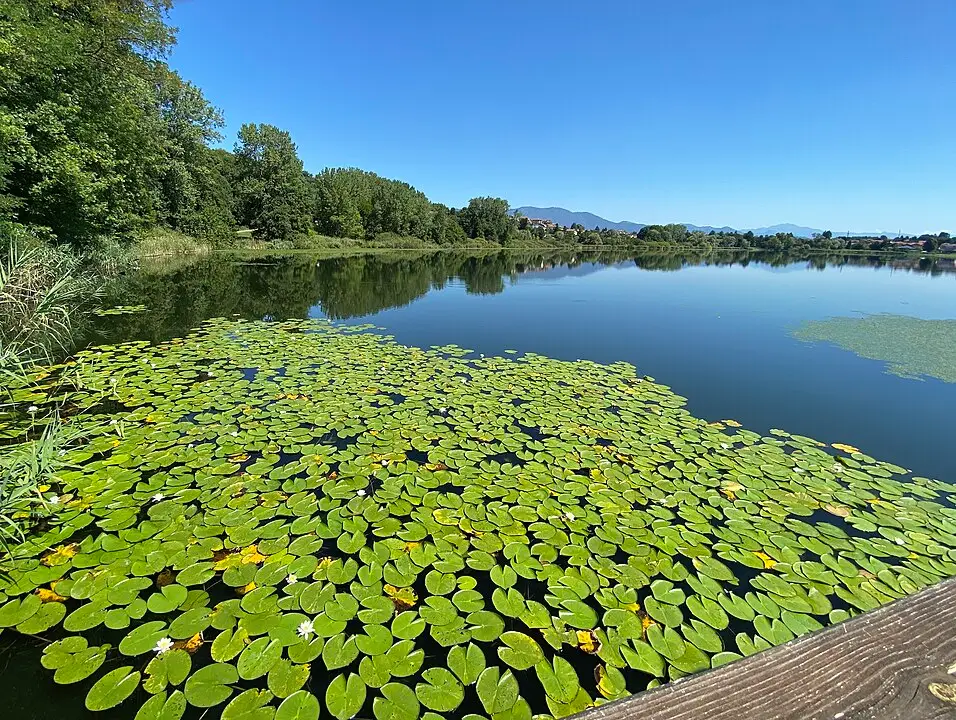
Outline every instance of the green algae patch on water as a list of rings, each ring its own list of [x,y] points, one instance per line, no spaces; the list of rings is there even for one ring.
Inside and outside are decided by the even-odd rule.
[[[820,321],[809,321],[800,326],[793,334],[800,340],[815,342],[829,342],[863,357],[886,362],[888,372],[907,378],[918,379],[928,376],[956,384],[956,320],[928,320],[912,317],[887,314],[877,314],[858,318],[838,317]]]
[[[778,430],[764,438],[729,420],[711,424],[688,413],[682,398],[623,363],[564,362],[537,355],[479,357],[459,347],[410,348],[379,334],[318,321],[268,323],[216,320],[187,337],[158,345],[136,342],[85,351],[72,363],[71,422],[89,435],[46,493],[55,510],[6,559],[0,585],[0,629],[47,640],[41,661],[56,683],[77,688],[76,701],[95,711],[121,707],[129,718],[181,718],[190,706],[227,718],[481,718],[511,720],[564,716],[776,646],[956,575],[956,517],[949,483],[917,477],[846,444],[829,445]]]

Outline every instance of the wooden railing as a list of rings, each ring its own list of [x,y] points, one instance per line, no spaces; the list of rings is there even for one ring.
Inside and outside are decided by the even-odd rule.
[[[918,720],[956,718],[956,676],[947,673],[956,661],[956,580],[950,580],[843,623],[714,670],[581,713],[576,720],[726,720],[771,719],[778,720]]]

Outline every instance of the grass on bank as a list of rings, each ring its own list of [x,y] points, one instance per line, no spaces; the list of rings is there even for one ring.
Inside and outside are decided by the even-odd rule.
[[[42,360],[50,361],[71,351],[73,342],[87,311],[100,293],[100,285],[94,275],[83,270],[81,258],[68,251],[44,245],[12,241],[7,244],[0,266],[0,356],[8,362],[15,357],[22,365]]]
[[[232,236],[208,240],[195,238],[167,228],[154,228],[142,234],[131,249],[103,253],[107,258],[125,253],[137,260],[208,254],[217,251],[301,251],[332,250],[355,252],[386,249],[399,250],[513,250],[581,249],[594,250],[605,248],[676,252],[708,250],[759,253],[780,251],[764,248],[746,248],[703,245],[697,246],[639,242],[633,242],[596,246],[577,243],[557,244],[552,240],[527,239],[511,240],[502,245],[495,242],[476,239],[450,246],[438,245],[416,237],[399,235],[394,233],[381,233],[370,239],[342,238],[316,234],[303,235],[283,240],[258,240],[251,229],[240,229]],[[874,250],[854,248],[838,249],[803,247],[798,252],[809,254],[833,254],[936,259],[956,258],[956,254],[902,252],[898,250]]]
[[[49,502],[44,498],[44,490],[61,466],[66,448],[78,438],[77,431],[61,421],[58,406],[40,408],[24,401],[16,392],[28,383],[33,370],[38,363],[52,363],[71,353],[88,315],[100,293],[101,283],[97,275],[84,267],[86,260],[67,250],[48,246],[22,234],[5,233],[0,239],[0,397],[0,435],[10,442],[0,447],[0,553],[4,554],[9,545],[21,541],[25,530],[43,513]],[[31,419],[29,430],[22,436],[11,436],[6,419],[26,413]]]

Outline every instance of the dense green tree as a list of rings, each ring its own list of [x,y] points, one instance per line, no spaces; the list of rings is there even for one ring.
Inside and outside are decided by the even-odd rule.
[[[671,224],[667,225],[649,225],[644,227],[639,231],[638,235],[641,240],[648,243],[657,244],[681,244],[686,242],[688,238],[687,228],[683,225],[677,224]]]
[[[155,218],[154,171],[162,157],[161,141],[156,138],[155,92],[159,60],[174,40],[163,14],[170,4],[164,1],[128,0],[0,0],[0,189],[4,194],[2,208],[6,218],[47,229],[62,239],[82,243],[101,233],[122,233]]]
[[[371,239],[386,233],[429,240],[438,244],[451,244],[459,234],[451,228],[447,208],[433,203],[422,193],[406,183],[387,179],[370,172],[351,168],[347,169],[327,169],[313,178],[313,210],[316,229],[321,233],[333,236]]]
[[[507,201],[499,198],[487,197],[479,197],[470,200],[468,206],[462,209],[458,214],[459,221],[465,233],[471,238],[482,238],[501,244],[505,243],[513,231],[515,226],[513,218],[508,214],[509,206]]]
[[[206,167],[207,144],[216,137],[222,118],[196,87],[184,81],[162,61],[174,41],[173,29],[165,23],[169,0],[0,0],[0,216],[81,247],[106,234],[130,237],[134,230],[160,223],[195,234],[220,234],[232,224],[228,206],[218,204],[220,179]]]
[[[236,165],[234,190],[236,217],[239,223],[255,230],[261,238],[268,240],[287,239],[309,231],[311,223],[309,195],[302,163],[289,133],[271,125],[244,124],[239,131],[239,139],[235,147]]]
[[[200,90],[171,72],[164,72],[157,87],[157,96],[164,160],[159,169],[158,206],[160,210],[160,221],[184,233],[200,237],[223,237],[233,230],[235,224],[231,209],[231,190],[218,166],[219,162],[207,145],[222,138],[218,130],[223,124],[222,115],[207,102]]]

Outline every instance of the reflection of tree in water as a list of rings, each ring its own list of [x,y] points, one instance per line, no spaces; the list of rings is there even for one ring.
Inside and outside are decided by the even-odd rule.
[[[457,278],[470,294],[493,294],[505,291],[505,278],[515,279],[525,273],[578,274],[590,272],[584,265],[604,266],[628,261],[647,271],[674,271],[690,265],[746,265],[752,262],[777,267],[803,261],[815,269],[837,266],[885,267],[935,275],[956,272],[953,260],[889,258],[843,254],[800,256],[774,252],[751,254],[739,251],[712,251],[699,254],[661,253],[635,255],[634,251],[567,251],[557,252],[492,252],[480,255],[454,252],[380,253],[343,257],[318,257],[309,255],[269,256],[243,262],[219,256],[173,267],[146,268],[116,282],[107,303],[129,305],[144,304],[151,310],[147,313],[111,317],[102,321],[107,341],[137,338],[158,341],[185,334],[208,318],[237,316],[248,319],[304,318],[316,306],[333,320],[367,316],[388,308],[404,306]]]

